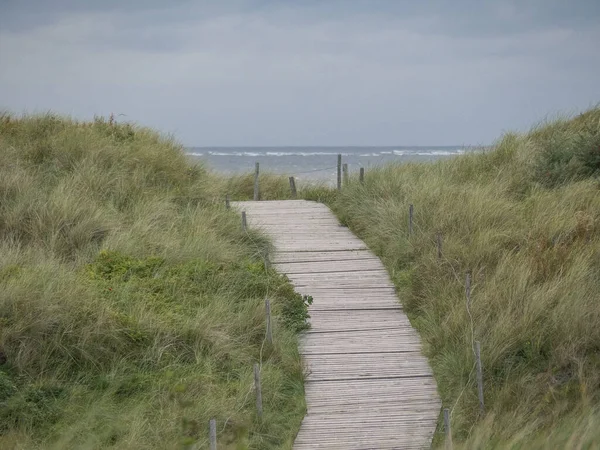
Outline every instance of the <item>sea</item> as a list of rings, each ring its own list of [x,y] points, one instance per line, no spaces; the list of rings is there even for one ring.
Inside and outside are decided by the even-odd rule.
[[[343,163],[348,164],[349,173],[358,172],[359,168],[364,167],[366,171],[370,168],[392,162],[397,163],[412,161],[431,161],[443,158],[448,158],[465,153],[468,149],[462,146],[391,146],[387,147],[375,146],[313,147],[189,147],[185,150],[191,158],[202,160],[207,166],[215,171],[228,174],[254,173],[255,163],[259,163],[261,172],[265,171],[294,177],[299,180],[332,181],[336,179],[337,167],[337,155],[341,153]]]

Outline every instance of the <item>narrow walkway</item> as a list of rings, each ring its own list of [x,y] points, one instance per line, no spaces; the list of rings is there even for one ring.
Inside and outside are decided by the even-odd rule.
[[[306,389],[307,412],[295,441],[294,449],[424,449],[430,447],[441,405],[428,361],[421,355],[419,335],[411,326],[399,303],[393,286],[381,261],[367,249],[365,244],[339,223],[330,210],[323,204],[300,200],[285,201],[239,202],[234,205],[247,213],[248,226],[263,229],[273,240],[277,252],[270,258],[277,269],[288,276],[299,293],[312,295],[314,304],[310,307],[311,329],[301,338],[301,351],[307,368]]]

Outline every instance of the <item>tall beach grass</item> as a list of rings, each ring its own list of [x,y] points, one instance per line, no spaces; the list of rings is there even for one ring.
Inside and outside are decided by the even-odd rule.
[[[389,165],[367,172],[364,185],[355,178],[340,192],[321,188],[306,192],[305,197],[327,202],[339,217],[382,258],[399,292],[400,301],[423,339],[424,350],[432,365],[444,406],[450,408],[454,442],[461,448],[600,448],[600,199],[600,109],[595,108],[576,117],[542,124],[524,134],[505,134],[492,149],[433,163]],[[486,413],[482,418],[479,413],[473,350],[475,340],[481,342]],[[408,235],[409,205],[414,204],[414,233]],[[465,289],[467,271],[472,277],[471,302],[467,303]],[[442,239],[442,256],[438,259],[437,234]],[[440,426],[435,443],[441,444],[443,433]]]
[[[118,448],[123,449],[208,448],[208,420],[217,419],[220,448],[290,448],[304,412],[303,371],[297,348],[296,331],[304,326],[306,310],[303,298],[294,293],[288,282],[263,263],[269,244],[260,234],[242,232],[237,214],[225,208],[221,193],[228,182],[190,164],[179,144],[148,129],[98,118],[92,122],[78,122],[51,114],[26,117],[0,115],[0,449]],[[264,407],[262,420],[255,415],[252,366],[260,361]],[[270,297],[276,319],[274,346],[265,342],[264,297]]]

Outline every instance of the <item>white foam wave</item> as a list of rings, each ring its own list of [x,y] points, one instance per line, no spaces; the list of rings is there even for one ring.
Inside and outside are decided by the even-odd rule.
[[[209,151],[208,154],[212,156],[247,156],[252,157],[263,156],[265,155],[261,153],[251,152],[223,152]]]
[[[205,153],[197,152],[191,152],[186,154],[193,156],[206,156],[204,155],[217,156],[256,157],[266,156],[269,157],[288,157],[292,156],[299,157],[322,156],[336,156],[340,153],[336,152],[325,152],[313,151],[303,152],[295,151],[291,152],[281,151],[253,152],[249,151],[235,152],[209,151]],[[366,153],[341,153],[345,157],[376,157],[392,155],[397,156],[448,156],[462,154],[466,151],[464,149],[448,150],[430,150],[420,151],[416,149],[407,149],[405,150],[399,150],[385,151]]]
[[[416,155],[423,156],[449,156],[456,155],[464,153],[464,150],[447,151],[435,150],[431,150],[433,151],[423,152],[417,152]]]
[[[338,155],[338,153],[324,152],[223,152],[209,151],[208,154],[212,156],[248,156],[252,157],[263,156],[272,156],[276,157],[293,156],[333,156]],[[342,156],[353,156],[353,154],[349,153],[342,153]]]

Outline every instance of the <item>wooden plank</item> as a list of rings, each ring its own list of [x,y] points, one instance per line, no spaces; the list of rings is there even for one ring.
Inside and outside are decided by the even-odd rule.
[[[322,273],[337,272],[342,270],[348,273],[367,270],[379,270],[383,269],[381,262],[375,258],[370,259],[338,261],[293,262],[291,263],[274,263],[273,266],[279,271],[288,275],[295,274]]]
[[[343,244],[336,244],[334,243],[330,244],[322,243],[324,244],[309,245],[311,244],[305,245],[292,244],[290,245],[280,245],[280,249],[287,251],[296,251],[300,252],[309,251],[331,251],[340,250],[348,247]],[[360,250],[367,248],[363,245],[357,245],[350,247],[354,250]]]
[[[382,353],[331,355],[315,355],[308,360],[306,365],[308,372],[308,381],[324,381],[388,378],[396,377],[401,378],[429,376],[433,375],[425,358],[417,358],[411,353],[399,352],[397,353]]]
[[[290,263],[309,262],[332,261],[336,261],[359,260],[377,258],[366,248],[364,249],[355,251],[349,250],[322,252],[318,251],[312,252],[304,252],[300,253],[294,252],[284,252],[280,250],[275,251],[272,256],[272,261],[275,263]]]
[[[405,329],[377,330],[366,330],[341,332],[306,333],[303,337],[300,347],[300,351],[302,355],[315,354],[362,353],[392,351],[421,351],[420,341],[415,331],[411,329]]]
[[[435,397],[436,391],[436,385],[433,378],[421,377],[412,379],[390,378],[386,379],[350,380],[327,381],[311,382],[307,381],[305,385],[305,396],[309,410],[313,408],[326,408],[333,404],[346,405],[354,405],[360,408],[364,406],[381,403],[396,402],[401,405],[416,401],[438,401]]]
[[[313,297],[313,304],[309,307],[311,329],[301,335],[300,349],[307,373],[305,384],[307,411],[294,445],[294,449],[420,449],[430,447],[441,405],[428,362],[422,355],[419,337],[404,314],[387,271],[373,253],[345,227],[341,226],[325,205],[303,200],[254,202],[231,202],[238,211],[246,210],[248,226],[261,231],[271,238],[276,249],[269,257],[276,269],[286,274],[299,293]]]
[[[318,314],[312,314],[310,321],[311,325],[309,332],[322,331],[333,331],[350,330],[394,328],[410,327],[410,323],[405,315],[396,313],[396,310],[386,310],[376,309],[372,310],[366,309],[361,310],[345,311],[322,311]]]
[[[365,270],[360,270],[358,266],[354,266],[354,270],[348,271],[337,271],[305,274],[307,273],[288,273],[287,275],[289,279],[295,282],[304,283],[314,282],[316,284],[327,282],[334,285],[345,281],[361,281],[365,282],[374,281],[378,281],[384,285],[389,285],[389,277],[386,271],[381,269]]]
[[[312,318],[316,317],[320,311],[352,311],[352,312],[368,310],[368,311],[379,310],[387,311],[394,310],[401,311],[402,309],[395,299],[390,300],[384,299],[379,300],[375,299],[370,299],[368,303],[361,301],[335,301],[331,300],[327,301],[320,299],[315,300],[313,296],[313,305],[310,306],[309,311]]]

